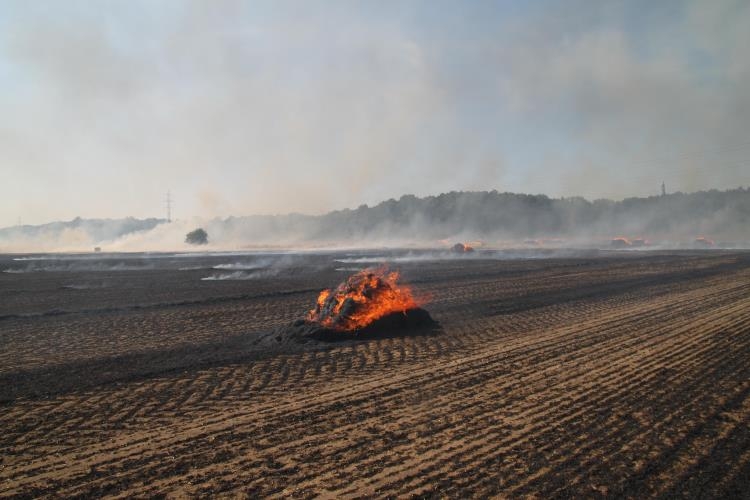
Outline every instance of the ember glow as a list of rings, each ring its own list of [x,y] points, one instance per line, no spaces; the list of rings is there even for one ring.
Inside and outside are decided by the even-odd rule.
[[[630,240],[626,237],[622,236],[617,236],[612,239],[610,244],[614,248],[624,248],[632,246],[632,244]]]
[[[461,242],[457,243],[452,247],[452,251],[456,253],[466,253],[473,252],[474,248],[468,244],[460,243]]]
[[[399,312],[403,313],[419,307],[409,287],[398,283],[399,272],[390,272],[385,268],[363,270],[353,275],[335,289],[324,289],[318,297],[316,307],[308,314],[308,320],[319,323],[328,328],[341,331],[353,331],[365,327],[374,321],[389,314]]]
[[[711,239],[704,236],[700,236],[695,239],[695,243],[698,245],[705,247],[712,247],[716,245],[714,241]]]

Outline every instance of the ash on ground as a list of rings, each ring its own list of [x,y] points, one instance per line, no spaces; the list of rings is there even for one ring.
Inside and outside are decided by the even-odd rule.
[[[280,328],[270,337],[280,343],[296,342],[301,343],[320,341],[329,342],[399,337],[410,335],[424,335],[437,333],[439,325],[424,308],[414,308],[403,312],[394,312],[381,317],[364,327],[356,330],[344,330],[327,327],[316,321],[304,320],[298,320],[284,327]]]

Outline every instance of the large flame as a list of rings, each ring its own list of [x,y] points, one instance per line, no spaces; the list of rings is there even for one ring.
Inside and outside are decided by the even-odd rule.
[[[379,318],[395,312],[405,312],[418,306],[409,287],[398,283],[399,273],[395,271],[390,272],[385,268],[363,270],[353,275],[335,289],[324,289],[318,297],[316,307],[309,312],[308,320],[317,322],[328,328],[345,331],[351,331],[363,328]]]

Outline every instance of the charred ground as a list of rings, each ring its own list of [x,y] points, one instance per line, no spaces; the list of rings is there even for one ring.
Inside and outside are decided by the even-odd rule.
[[[202,496],[223,492],[308,496],[313,493],[382,495],[393,494],[585,496],[623,494],[629,496],[738,496],[749,489],[750,462],[750,253],[691,252],[675,254],[601,253],[580,258],[521,260],[477,259],[399,263],[405,282],[433,297],[425,307],[441,326],[426,333],[363,338],[337,343],[283,341],[276,333],[307,313],[321,289],[339,282],[350,271],[337,271],[336,255],[307,256],[272,276],[241,280],[200,281],[226,263],[225,257],[149,260],[142,268],[81,266],[0,276],[0,426],[0,495],[93,495],[122,493],[145,496],[163,492]],[[2,268],[19,266],[7,259]]]

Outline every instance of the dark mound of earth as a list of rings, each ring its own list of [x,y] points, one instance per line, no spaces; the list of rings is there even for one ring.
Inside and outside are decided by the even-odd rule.
[[[422,334],[434,332],[438,328],[438,324],[427,311],[421,308],[415,308],[402,312],[395,312],[379,318],[363,328],[351,331],[333,329],[316,322],[305,320],[297,320],[286,328],[284,333],[302,341],[309,339],[324,341],[341,341],[359,339],[384,338],[400,336],[407,334]]]

